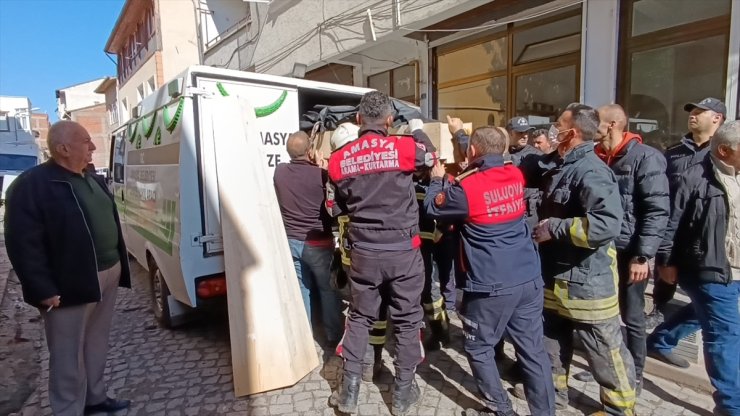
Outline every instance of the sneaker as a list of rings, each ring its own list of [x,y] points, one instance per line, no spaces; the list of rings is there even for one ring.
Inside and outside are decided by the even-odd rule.
[[[647,354],[650,357],[668,364],[676,367],[683,368],[687,368],[691,365],[688,361],[672,352],[668,351],[668,352],[652,349],[648,349]]]
[[[584,371],[579,373],[578,373],[573,376],[574,379],[583,382],[590,382],[594,381],[594,377],[590,371]]]

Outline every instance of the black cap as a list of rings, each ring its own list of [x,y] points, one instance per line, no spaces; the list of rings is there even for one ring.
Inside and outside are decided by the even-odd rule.
[[[685,104],[684,109],[685,111],[690,112],[695,108],[699,108],[705,110],[711,110],[722,115],[724,119],[726,116],[726,108],[723,102],[715,98],[709,97],[704,99],[697,103],[689,103]]]
[[[517,132],[526,132],[530,130],[534,130],[534,128],[529,125],[527,118],[523,117],[515,117],[511,119],[507,124],[506,128]]]

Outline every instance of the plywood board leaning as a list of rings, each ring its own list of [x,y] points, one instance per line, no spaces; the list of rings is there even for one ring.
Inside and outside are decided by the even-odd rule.
[[[211,113],[215,146],[226,277],[235,395],[242,396],[285,387],[293,385],[318,366],[319,362],[307,316],[304,308],[271,177],[264,168],[263,156],[258,146],[259,134],[253,127],[255,119],[252,108],[232,97],[219,97],[204,100],[204,106],[213,106]]]

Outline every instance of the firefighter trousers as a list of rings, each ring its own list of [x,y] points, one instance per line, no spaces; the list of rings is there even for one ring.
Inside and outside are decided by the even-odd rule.
[[[382,301],[381,291],[386,289],[389,317],[393,323],[396,346],[395,364],[397,381],[409,381],[414,378],[416,368],[423,359],[423,349],[420,338],[420,329],[423,324],[423,314],[421,304],[421,294],[424,283],[424,264],[419,249],[403,251],[378,251],[354,247],[351,253],[350,279],[351,283],[352,301],[342,348],[345,375],[360,376],[364,357],[368,346],[369,332],[373,325],[379,318]]]
[[[421,300],[425,316],[430,322],[437,322],[446,328],[448,320],[445,303],[445,299],[442,295],[439,277],[439,270],[435,256],[435,243],[429,240],[422,240],[421,253],[424,265],[425,277]]]
[[[542,317],[544,298],[542,281],[537,279],[512,288],[501,290],[492,295],[488,294],[464,292],[461,308],[461,317],[465,339],[464,347],[480,393],[484,402],[489,409],[503,413],[512,410],[512,404],[502,384],[494,357],[494,347],[507,332],[516,348],[516,354],[525,379],[524,390],[532,415],[555,415],[555,393],[550,376],[551,366],[543,341]]]
[[[587,359],[593,376],[600,386],[600,397],[605,413],[612,415],[633,415],[636,397],[635,388],[635,371],[632,357],[623,341],[619,316],[596,322],[579,322],[560,316],[551,311],[544,310],[544,328],[545,344],[552,363],[552,371],[558,403],[567,404],[568,396],[567,378],[573,354],[573,336],[575,331],[583,342]]]

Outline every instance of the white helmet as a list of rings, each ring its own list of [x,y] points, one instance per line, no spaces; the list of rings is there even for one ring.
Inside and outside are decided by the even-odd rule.
[[[333,133],[330,139],[330,143],[331,151],[335,151],[348,143],[357,139],[359,132],[359,127],[352,123],[346,122],[339,125]]]

